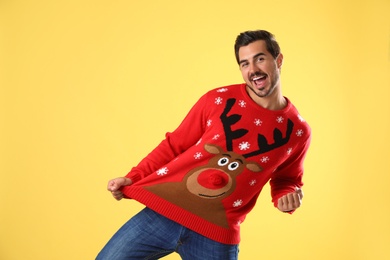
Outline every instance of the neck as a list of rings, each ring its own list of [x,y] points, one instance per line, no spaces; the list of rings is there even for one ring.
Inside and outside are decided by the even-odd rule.
[[[268,96],[264,97],[260,97],[255,94],[248,86],[246,86],[246,90],[249,95],[255,103],[264,108],[270,110],[280,110],[286,107],[287,103],[287,101],[282,95],[280,86],[279,86]]]

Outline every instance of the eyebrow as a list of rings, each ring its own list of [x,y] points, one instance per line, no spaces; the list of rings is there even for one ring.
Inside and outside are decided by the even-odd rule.
[[[252,59],[255,59],[259,57],[260,56],[265,56],[266,54],[261,52],[257,54],[252,57]],[[241,64],[248,61],[249,60],[241,60],[240,59],[239,64]]]
[[[240,162],[242,163],[240,164],[244,164],[242,160],[240,159],[235,159]]]

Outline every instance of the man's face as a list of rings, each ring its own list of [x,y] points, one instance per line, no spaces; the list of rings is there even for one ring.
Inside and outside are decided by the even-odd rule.
[[[267,50],[266,46],[266,42],[262,40],[258,40],[240,48],[238,53],[239,59],[239,65],[243,78],[247,85],[257,96],[262,98],[271,96],[275,89],[279,87],[280,83],[279,79],[281,66],[282,64],[283,56],[281,53],[275,60],[273,57]]]

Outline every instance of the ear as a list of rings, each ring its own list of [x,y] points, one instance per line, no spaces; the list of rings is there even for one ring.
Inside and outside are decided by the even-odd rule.
[[[263,170],[263,169],[260,165],[255,162],[249,162],[246,164],[246,168],[254,172],[259,172]]]
[[[281,52],[276,59],[278,69],[281,69],[281,67],[283,63],[283,55]]]
[[[216,145],[210,144],[205,144],[204,147],[206,151],[212,154],[218,154],[222,152],[223,151],[222,148]]]

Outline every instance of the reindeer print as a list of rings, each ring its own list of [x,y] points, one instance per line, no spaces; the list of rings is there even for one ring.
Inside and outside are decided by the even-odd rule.
[[[236,186],[236,177],[246,168],[254,172],[259,172],[263,169],[257,162],[247,162],[243,156],[231,151],[224,151],[220,146],[209,144],[205,144],[204,149],[208,152],[214,155],[206,165],[200,166],[189,171],[185,176],[181,182],[170,182],[157,184],[145,187],[149,191],[215,224],[223,227],[228,228],[228,224],[225,211],[222,200],[231,194],[234,190]],[[215,214],[210,214],[211,209]]]

